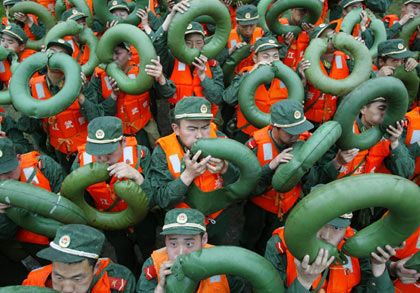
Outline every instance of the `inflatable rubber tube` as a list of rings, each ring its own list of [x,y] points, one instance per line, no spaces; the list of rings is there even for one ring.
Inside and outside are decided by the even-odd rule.
[[[309,12],[309,16],[303,19],[300,24],[307,23],[315,24],[321,16],[322,10],[322,2],[315,0],[281,0],[274,3],[267,12],[265,19],[269,29],[275,34],[280,36],[289,32],[292,32],[296,39],[303,29],[299,26],[293,25],[286,25],[282,24],[278,21],[279,17],[282,13],[288,9],[293,8],[306,8]]]
[[[204,1],[198,0],[192,0],[188,2],[190,6],[188,10],[182,14],[180,13],[176,13],[168,29],[168,45],[173,55],[179,60],[189,65],[191,65],[195,58],[200,56],[201,53],[206,56],[209,60],[214,58],[226,45],[228,40],[231,28],[231,23],[228,9],[219,0],[208,0]],[[205,44],[201,52],[197,49],[192,49],[188,48],[185,42],[185,32],[189,23],[201,15],[207,15],[214,19],[216,24],[216,30],[211,40]]]
[[[96,54],[100,61],[101,62],[107,64],[106,69],[106,73],[115,79],[120,90],[128,94],[135,95],[144,93],[152,87],[154,80],[154,78],[146,74],[145,70],[146,64],[153,64],[149,61],[152,59],[157,59],[156,52],[150,39],[141,29],[129,24],[119,24],[112,27],[106,31],[100,40],[97,47]],[[113,53],[115,46],[122,42],[128,42],[134,46],[138,53],[140,62],[139,66],[139,73],[135,79],[128,77],[118,66],[113,60]]]
[[[304,59],[308,60],[311,65],[305,72],[305,74],[312,85],[322,92],[338,96],[342,96],[350,92],[364,81],[369,80],[372,68],[372,60],[367,47],[352,36],[345,33],[339,33],[332,37],[332,40],[334,47],[342,51],[349,52],[355,61],[353,72],[347,78],[336,80],[325,75],[320,66],[320,58],[327,48],[328,38],[317,38],[311,41],[304,54]]]
[[[86,22],[89,28],[93,28],[93,18],[90,7],[89,6],[85,0],[68,0],[72,5],[80,10],[86,17]],[[107,5],[104,5],[103,3],[103,5],[107,7]]]
[[[292,99],[303,103],[304,97],[304,89],[301,80],[296,72],[294,71],[279,60],[273,61],[271,66],[260,66],[246,76],[240,87],[238,95],[238,103],[241,111],[249,123],[258,128],[262,128],[270,124],[270,113],[265,113],[259,109],[255,103],[255,95],[257,88],[261,85],[269,83],[275,78],[280,79],[285,85],[288,91],[288,99]]]
[[[55,9],[55,16],[57,20],[61,20],[62,18],[62,13],[66,10],[66,6],[64,2],[66,0],[56,0]]]
[[[54,219],[65,224],[86,224],[87,219],[82,210],[69,200],[60,195],[58,195],[42,188],[30,184],[12,180],[0,181],[0,202],[6,204],[24,209],[42,216]]]
[[[244,59],[251,55],[251,46],[252,45],[248,44],[238,49],[231,55],[230,55],[224,63],[222,67],[224,81],[225,87],[229,86],[234,77],[234,71],[237,65]]]
[[[126,19],[124,19],[112,15],[108,8],[107,1],[101,0],[93,0],[93,7],[95,14],[98,18],[102,24],[106,25],[106,22],[110,22],[114,20],[118,21],[119,24],[125,23],[126,24],[130,24],[136,26],[140,24],[141,20],[136,14],[138,9],[145,9],[148,5],[148,0],[141,0],[135,1],[135,7],[129,14]],[[132,2],[127,2],[130,3]]]
[[[301,260],[307,253],[310,257],[310,263],[314,261],[321,248],[327,249],[331,255],[345,262],[346,258],[343,253],[360,258],[370,258],[370,253],[375,251],[378,246],[383,248],[388,244],[394,247],[398,245],[415,232],[420,224],[420,205],[412,204],[420,201],[419,187],[414,183],[402,177],[384,174],[362,174],[362,175],[346,177],[332,182],[317,189],[305,197],[293,208],[286,221],[284,234],[287,247],[294,256]],[[328,222],[341,215],[356,210],[376,206],[384,207],[389,209],[389,213],[379,220],[358,232],[346,241],[340,254],[336,247],[316,237],[316,233]]]
[[[398,37],[404,40],[406,46],[408,47],[409,45],[409,41],[412,35],[416,32],[417,28],[420,24],[420,15],[419,15],[404,25],[399,33]]]
[[[407,91],[403,83],[395,77],[379,77],[367,81],[363,83],[344,98],[338,107],[333,119],[341,124],[343,134],[337,141],[337,145],[343,150],[347,150],[353,148],[357,148],[361,150],[368,149],[373,146],[383,137],[389,125],[395,125],[396,121],[403,120],[408,107],[408,96]],[[386,99],[388,106],[383,122],[379,125],[372,127],[368,130],[359,134],[354,134],[353,129],[354,121],[359,114],[361,108],[369,102],[378,97],[383,97]]]
[[[272,179],[273,188],[278,192],[284,193],[290,191],[298,184],[301,179],[314,164],[331,148],[340,136],[342,131],[340,124],[335,121],[328,121],[320,126],[309,138],[302,146],[295,150],[295,145],[293,145],[293,150],[289,153],[293,154],[293,158],[288,163],[280,164],[276,170]]]
[[[274,292],[279,293],[286,292],[278,272],[268,260],[254,252],[240,247],[230,246],[220,246],[207,248],[192,252],[186,255],[179,255],[171,268],[171,274],[167,276],[166,285],[166,292],[183,292],[187,293],[191,292],[195,292],[199,281],[209,278],[216,275],[225,274],[240,276],[250,282],[254,292],[259,293],[263,293]]]
[[[266,33],[267,31],[268,33],[269,29],[266,22],[266,15],[268,8],[274,1],[272,0],[260,0],[258,3],[257,7],[258,13],[258,26],[262,28]]]
[[[405,66],[403,63],[403,65],[396,67],[393,73],[393,77],[397,78],[403,82],[407,90],[409,99],[409,107],[414,101],[415,103],[417,99],[417,95],[420,83],[420,79],[418,75],[416,70],[411,70],[413,71],[408,72],[405,70]]]
[[[49,288],[44,287],[30,286],[25,286],[17,285],[15,286],[0,287],[0,293],[16,292],[17,293],[54,293],[60,292]]]
[[[204,192],[193,183],[190,187],[185,202],[190,206],[199,210],[204,214],[208,215],[227,207],[236,201],[246,199],[253,190],[257,184],[261,173],[261,167],[257,158],[248,147],[234,140],[226,138],[208,138],[195,141],[191,150],[195,154],[198,150],[202,151],[200,158],[204,158],[209,155],[213,157],[227,160],[240,169],[240,176],[237,181],[225,187],[209,192]]]
[[[106,181],[110,179],[107,169],[108,165],[104,163],[94,162],[81,167],[75,170],[66,177],[61,186],[61,194],[71,200],[83,210],[88,220],[88,224],[97,228],[107,230],[118,230],[127,228],[136,224],[142,220],[147,215],[149,200],[144,192],[139,185],[130,180],[126,180],[115,183],[114,188],[115,193],[123,200],[127,203],[128,207],[124,210],[119,212],[102,212],[97,210],[86,202],[84,198],[84,191],[91,185],[101,182]]]
[[[21,12],[27,14],[33,14],[37,16],[44,24],[46,28],[46,35],[50,29],[56,24],[56,20],[50,11],[42,5],[36,2],[30,1],[23,1],[17,3],[10,8],[9,14],[12,15],[17,12]],[[26,48],[35,50],[39,51],[44,42],[45,34],[42,39],[38,40],[28,40],[26,44]]]

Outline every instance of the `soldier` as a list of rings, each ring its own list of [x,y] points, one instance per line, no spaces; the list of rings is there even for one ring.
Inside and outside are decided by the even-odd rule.
[[[7,114],[0,107],[0,137],[8,137],[13,143],[16,149],[16,153],[21,154],[29,152],[33,150],[34,148],[24,136],[22,132],[18,128],[17,124],[12,118],[12,117]]]
[[[213,246],[208,243],[208,237],[205,224],[204,216],[200,211],[193,209],[172,209],[166,213],[164,225],[161,233],[165,238],[165,247],[154,251],[144,264],[142,269],[142,273],[137,283],[136,292],[165,292],[166,282],[166,277],[171,273],[170,269],[178,256],[183,255]],[[243,286],[242,280],[236,277],[223,275],[217,275],[201,281],[197,292],[242,292]]]
[[[146,147],[138,144],[135,137],[126,137],[123,133],[123,123],[119,118],[110,116],[104,116],[93,119],[88,126],[88,130],[87,143],[78,148],[77,160],[73,163],[72,170],[95,161],[109,164],[109,174],[112,178],[106,182],[101,182],[88,187],[85,192],[93,199],[95,208],[101,211],[112,212],[119,212],[127,209],[127,203],[115,194],[114,189],[114,184],[122,178],[133,180],[137,184],[141,186],[149,198],[152,198],[153,193],[148,179],[150,164],[150,152]],[[115,248],[117,256],[118,262],[129,268],[134,272],[139,268],[134,250],[134,245],[138,244],[144,257],[148,255],[154,250],[155,238],[156,222],[152,213],[149,213],[143,221],[132,228],[121,230],[104,232],[107,238]],[[150,207],[155,206],[151,200]]]
[[[200,150],[193,157],[190,150],[194,142],[203,138],[222,136],[223,134],[216,131],[215,125],[211,123],[213,116],[210,110],[210,103],[202,97],[187,97],[177,103],[174,111],[175,119],[172,124],[173,133],[158,140],[152,156],[151,171],[151,178],[154,191],[154,200],[161,207],[167,209],[176,207],[181,208],[190,207],[184,202],[189,189],[192,184],[196,184],[201,190],[210,191],[223,187],[224,182],[234,182],[238,175],[236,167],[225,160],[208,156],[199,161]],[[229,214],[227,208],[206,216],[207,231],[211,242],[216,244],[223,243]]]
[[[308,254],[300,261],[294,258],[287,248],[284,238],[284,226],[274,231],[273,235],[268,242],[265,256],[279,272],[284,284],[288,287],[287,292],[328,292],[333,288],[339,292],[349,292],[353,289],[365,292],[394,292],[394,288],[386,267],[386,261],[393,255],[395,255],[395,251],[390,245],[386,245],[384,250],[379,246],[376,252],[371,252],[371,259],[360,259],[353,257],[347,256],[349,264],[345,265],[332,265],[334,257],[328,257],[328,250],[320,249],[316,260],[310,265]],[[319,230],[317,234],[318,238],[336,247],[342,247],[348,237],[354,236],[355,232],[349,227],[352,214],[346,214],[330,221]]]
[[[29,286],[34,286],[51,288],[63,292],[133,292],[135,287],[135,278],[129,270],[121,265],[112,263],[111,259],[105,258],[99,258],[103,245],[105,237],[101,232],[94,228],[85,225],[75,224],[70,224],[58,228],[56,236],[50,246],[41,251],[36,255],[53,263],[33,271],[28,276],[22,285]]]

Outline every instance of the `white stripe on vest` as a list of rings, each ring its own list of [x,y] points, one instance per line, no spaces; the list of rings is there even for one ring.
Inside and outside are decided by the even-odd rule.
[[[263,149],[264,159],[265,161],[269,160],[272,160],[273,158],[272,146],[271,143],[266,143],[264,144],[263,145]]]
[[[37,93],[38,99],[40,99],[46,97],[45,92],[43,87],[43,83],[37,83],[36,82],[35,87]]]
[[[181,163],[177,154],[173,154],[175,155],[171,155],[169,158],[171,164],[175,173],[180,173],[181,169]]]
[[[26,181],[29,179],[32,174],[34,170],[34,167],[27,167],[29,168],[24,168],[23,171]],[[35,184],[39,184],[39,181],[36,175],[35,175],[32,180],[31,182],[27,182],[29,183],[34,182]]]
[[[83,152],[83,159],[84,165],[88,164],[92,162],[92,155],[88,154],[87,152]]]
[[[133,152],[133,148],[131,147],[125,147],[123,151],[123,157],[124,163],[130,164],[134,164]]]
[[[341,69],[343,68],[343,64],[342,61],[343,63],[341,56],[337,55],[335,57],[335,61],[337,69]]]

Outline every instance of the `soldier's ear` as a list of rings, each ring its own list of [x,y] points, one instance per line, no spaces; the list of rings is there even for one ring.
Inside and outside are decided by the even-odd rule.
[[[179,130],[180,126],[178,124],[174,123],[172,123],[171,126],[173,130],[176,134],[178,137],[180,133],[180,128]]]
[[[99,261],[97,261],[94,267],[94,275],[96,275],[99,270],[101,266],[101,262]]]
[[[202,240],[202,247],[204,247],[208,242],[208,236],[207,232],[205,232],[202,237],[201,242]]]

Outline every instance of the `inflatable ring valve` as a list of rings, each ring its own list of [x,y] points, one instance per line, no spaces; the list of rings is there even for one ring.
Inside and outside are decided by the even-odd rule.
[[[403,65],[396,67],[393,73],[393,77],[397,78],[403,82],[407,90],[409,99],[409,108],[412,103],[416,101],[418,91],[420,83],[420,79],[417,74],[417,70],[413,70],[409,72],[406,71],[404,65]]]
[[[130,180],[126,180],[115,183],[114,188],[115,193],[129,205],[125,210],[118,212],[102,212],[89,205],[84,198],[84,191],[91,185],[101,182],[106,181],[110,179],[107,169],[108,165],[104,163],[94,162],[81,167],[75,170],[66,177],[61,186],[61,194],[71,200],[83,210],[88,220],[89,225],[93,226],[100,229],[109,230],[118,230],[127,228],[134,225],[139,222],[147,215],[149,200],[144,192],[139,185]]]
[[[240,169],[240,176],[237,181],[225,187],[208,192],[204,192],[193,183],[190,187],[185,201],[188,205],[201,211],[203,214],[208,215],[227,207],[236,201],[247,199],[248,196],[256,186],[261,173],[261,167],[257,158],[248,147],[234,140],[226,138],[207,138],[196,141],[193,145],[191,151],[195,154],[198,150],[202,151],[200,158],[204,158],[209,155],[218,158],[228,160]]]
[[[333,45],[339,50],[349,52],[355,60],[355,65],[353,71],[347,78],[336,80],[325,75],[320,66],[320,59],[323,53],[326,51],[329,38],[317,38],[311,41],[304,54],[304,59],[308,60],[311,65],[305,72],[305,74],[312,85],[323,93],[339,96],[343,96],[351,91],[364,81],[369,79],[372,71],[372,60],[367,47],[359,41],[355,40],[352,36],[345,33],[339,33],[332,37]]]
[[[366,12],[371,20],[369,28],[373,31],[375,38],[374,42],[372,46],[369,50],[372,59],[376,58],[378,53],[377,51],[377,47],[379,43],[387,39],[386,29],[382,20],[376,18],[376,17],[369,9],[365,9]],[[344,32],[350,35],[352,35],[353,28],[361,21],[360,13],[364,10],[359,8],[351,11],[345,16],[341,26],[340,31]]]
[[[321,16],[323,7],[321,2],[316,0],[284,0],[280,1],[276,1],[269,9],[266,14],[266,22],[270,30],[278,36],[289,33],[287,32],[292,32],[296,38],[300,34],[302,30],[300,26],[292,25],[287,26],[287,25],[282,24],[278,21],[279,17],[282,13],[288,9],[293,8],[306,8],[309,12],[309,16],[303,19],[300,23],[308,23],[315,24]]]
[[[145,68],[147,64],[151,64],[150,59],[157,59],[156,53],[150,38],[141,30],[133,25],[125,24],[119,24],[107,30],[99,41],[96,54],[101,63],[107,64],[106,69],[107,75],[112,76],[116,81],[120,90],[128,94],[135,95],[142,94],[151,88],[155,79],[145,73]],[[116,63],[112,61],[114,47],[122,42],[127,42],[133,45],[139,54],[140,65],[139,63],[139,73],[135,79],[130,78],[120,69]]]
[[[339,122],[342,128],[342,134],[336,143],[340,149],[345,150],[356,148],[360,150],[368,149],[373,146],[383,137],[389,125],[393,125],[398,121],[404,119],[408,106],[408,96],[407,91],[404,85],[399,79],[392,77],[380,77],[366,81],[363,83],[344,98],[338,107],[332,120]],[[360,109],[370,101],[378,97],[383,97],[386,99],[388,106],[383,122],[379,125],[372,127],[368,130],[362,133],[358,134],[353,133],[353,127],[355,119],[360,114]]]
[[[240,247],[230,246],[220,246],[207,248],[192,252],[186,255],[179,255],[171,269],[171,274],[167,277],[166,288],[166,292],[170,293],[173,292],[195,292],[199,281],[209,278],[213,276],[223,274],[236,275],[248,280],[253,288],[253,292],[260,293],[274,292],[279,293],[286,292],[278,272],[271,264],[268,260],[254,252]]]
[[[303,145],[295,150],[295,145],[293,145],[293,150],[289,153],[293,154],[293,158],[288,163],[280,164],[276,170],[272,179],[273,188],[278,192],[284,193],[290,191],[298,184],[301,179],[314,164],[331,148],[340,136],[342,131],[339,123],[335,121],[328,121],[320,126],[309,138]]]
[[[243,46],[235,51],[234,53],[227,58],[222,67],[223,74],[225,87],[229,86],[234,77],[234,71],[237,65],[244,59],[251,55],[251,46],[252,45],[248,44],[244,46]]]
[[[182,14],[179,13],[175,15],[168,29],[168,45],[173,55],[180,61],[190,65],[194,62],[195,57],[199,57],[201,53],[206,56],[209,60],[214,58],[225,46],[228,40],[231,28],[231,23],[228,9],[219,0],[208,0],[204,2],[200,0],[192,0],[188,2],[190,6],[188,10]],[[184,34],[189,23],[201,15],[207,15],[214,19],[216,24],[216,31],[211,40],[205,44],[201,52],[197,49],[192,49],[188,48],[185,42]]]
[[[43,217],[34,213],[32,213],[24,209],[15,207],[11,207],[6,210],[6,215],[16,224],[21,227],[25,229],[34,233],[46,236],[49,238],[54,238],[56,234],[56,230],[61,226],[65,224],[50,218]]]
[[[383,247],[388,244],[394,247],[398,245],[415,232],[420,224],[420,205],[413,205],[413,202],[418,202],[420,198],[419,186],[409,180],[399,176],[383,174],[363,174],[349,177],[334,181],[319,188],[305,197],[293,208],[286,221],[284,235],[288,250],[297,258],[301,260],[307,253],[310,257],[310,264],[314,261],[321,247],[328,250],[330,256],[334,256],[344,264],[348,258],[343,253],[359,258],[370,258],[370,253],[376,251],[376,247]],[[343,214],[356,210],[374,206],[379,206],[389,209],[389,213],[376,222],[361,230],[347,240],[339,253],[336,247],[320,239],[316,235],[323,225]]]
[[[271,66],[260,66],[246,76],[240,87],[238,95],[238,103],[241,111],[249,123],[258,128],[262,128],[270,124],[270,114],[262,112],[255,103],[255,92],[260,85],[270,83],[275,78],[280,79],[285,85],[288,91],[288,99],[292,99],[303,103],[304,97],[304,89],[301,80],[296,72],[279,60],[277,61],[273,61]]]
[[[113,16],[111,12],[109,11],[108,6],[105,1],[101,0],[93,0],[93,8],[95,12],[95,16],[97,16],[101,23],[105,25],[107,21],[108,22],[115,20],[120,24],[124,24],[123,23],[132,25],[137,26],[141,23],[141,19],[136,15],[137,9],[145,9],[148,5],[148,1],[144,0],[135,1],[135,7],[129,14],[126,19],[121,18],[119,17]]]
[[[50,218],[65,224],[86,224],[87,220],[86,216],[81,209],[72,202],[62,196],[36,186],[26,183],[13,180],[0,181],[0,202],[6,204],[24,209],[42,216]]]
[[[56,24],[56,20],[50,11],[42,5],[38,3],[31,1],[23,1],[17,3],[10,9],[9,14],[12,15],[17,12],[21,12],[26,14],[28,13],[36,15],[44,24],[46,28],[46,35],[50,29]],[[45,34],[42,39],[38,40],[28,40],[26,44],[26,48],[35,50],[39,51],[44,42]]]
[[[68,108],[77,98],[82,86],[82,81],[80,76],[81,72],[80,66],[75,59],[65,53],[58,52],[53,54],[38,52],[25,59],[17,68],[10,81],[9,89],[13,104],[17,110],[21,111],[24,115],[39,119],[56,115]],[[37,71],[41,69],[47,64],[51,68],[60,70],[64,73],[66,82],[61,90],[49,99],[43,100],[36,99],[31,96],[28,86],[31,76]]]

